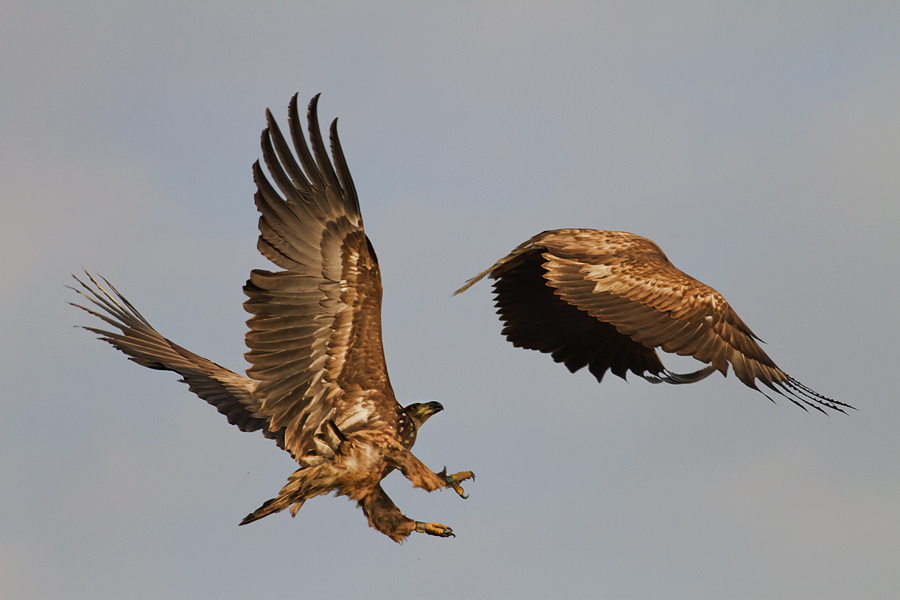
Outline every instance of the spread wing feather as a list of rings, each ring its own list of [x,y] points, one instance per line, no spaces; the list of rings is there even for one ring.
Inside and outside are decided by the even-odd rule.
[[[261,401],[260,412],[271,420],[270,429],[283,430],[286,448],[298,459],[315,451],[315,436],[325,434],[329,423],[351,423],[356,427],[394,426],[399,407],[390,388],[382,348],[380,314],[382,290],[376,255],[365,234],[355,189],[340,146],[335,121],[330,129],[333,167],[318,124],[316,96],[308,106],[309,146],[304,139],[295,95],[289,106],[289,128],[295,157],[270,112],[267,127],[262,136],[263,159],[272,181],[267,178],[258,162],[254,165],[255,201],[260,214],[258,249],[283,271],[253,270],[244,290],[248,298],[244,305],[249,314],[246,357],[251,364],[248,375],[259,381],[255,394]]]
[[[158,333],[124,296],[104,279],[105,286],[87,272],[89,284],[75,277],[81,289],[71,288],[90,302],[89,306],[73,304],[116,328],[118,332],[89,327],[84,327],[123,352],[133,361],[148,368],[173,371],[179,374],[191,390],[227,417],[230,423],[247,432],[262,430],[263,434],[274,439],[283,447],[283,430],[269,430],[269,418],[260,413],[260,404],[253,395],[256,382],[218,365],[177,345]]]
[[[497,309],[504,323],[503,334],[516,345],[546,352],[573,371],[587,365],[599,381],[607,369],[622,377],[629,370],[654,382],[687,383],[697,381],[717,370],[726,375],[730,365],[741,382],[759,391],[758,382],[805,408],[841,410],[850,406],[820,395],[782,372],[760,347],[759,340],[735,312],[720,293],[677,269],[654,242],[625,232],[570,229],[544,232],[526,241],[487,270],[468,281],[459,293],[487,275],[494,279]],[[683,376],[666,371],[654,349],[696,358],[709,366]]]

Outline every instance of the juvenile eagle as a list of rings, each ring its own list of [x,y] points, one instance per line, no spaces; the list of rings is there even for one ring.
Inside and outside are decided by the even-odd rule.
[[[246,357],[251,365],[246,378],[188,351],[159,334],[108,281],[105,287],[90,274],[78,292],[94,305],[80,307],[120,331],[116,332],[86,327],[145,367],[177,372],[194,393],[212,405],[242,431],[261,431],[300,464],[279,494],[242,520],[242,525],[287,508],[295,515],[307,499],[332,492],[356,500],[371,526],[399,543],[414,531],[442,537],[453,536],[450,526],[413,520],[403,515],[383,490],[379,482],[396,468],[416,486],[429,491],[450,487],[465,498],[460,482],[475,477],[469,470],[451,475],[433,472],[410,452],[420,426],[443,407],[437,402],[399,406],[386,371],[381,332],[382,283],[375,251],[364,230],[356,192],[340,145],[335,120],[330,129],[333,167],[319,128],[316,95],[308,106],[308,126],[311,151],[305,140],[295,94],[289,105],[290,132],[298,164],[270,111],[262,137],[262,154],[275,188],[257,162],[252,167],[256,184],[255,203],[260,213],[258,250],[281,271],[253,270],[243,290],[249,299],[243,305],[250,314]]]
[[[811,407],[824,412],[824,407],[840,411],[850,406],[817,393],[786,374],[762,350],[756,337],[719,292],[677,269],[654,242],[631,233],[585,229],[562,229],[542,232],[522,244],[485,271],[470,279],[456,294],[460,294],[487,275],[495,281],[493,286],[498,313],[504,324],[502,332],[513,345],[550,354],[555,362],[562,362],[572,373],[586,366],[599,382],[608,370],[624,379],[628,370],[654,383],[694,383],[717,371],[727,376],[729,363],[742,383],[759,391],[756,381],[804,408]],[[695,358],[708,366],[687,374],[672,373],[664,367],[655,349]]]

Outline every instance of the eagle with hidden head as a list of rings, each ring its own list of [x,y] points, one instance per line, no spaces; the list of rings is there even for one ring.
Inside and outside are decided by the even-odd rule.
[[[730,365],[741,382],[763,393],[756,382],[805,408],[842,410],[851,406],[819,394],[782,371],[759,346],[759,340],[719,292],[676,268],[656,243],[633,233],[587,229],[561,229],[542,232],[519,245],[489,268],[469,280],[455,294],[461,293],[486,276],[495,280],[493,286],[497,311],[504,324],[502,333],[513,345],[550,354],[554,361],[563,363],[572,373],[586,366],[599,383],[607,370],[624,379],[629,371],[654,383],[695,383],[718,371],[726,376]],[[671,373],[662,363],[656,348],[707,363],[703,368],[688,374]]]

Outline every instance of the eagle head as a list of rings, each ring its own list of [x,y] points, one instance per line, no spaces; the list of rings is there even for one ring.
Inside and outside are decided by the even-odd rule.
[[[429,418],[433,415],[443,410],[443,406],[438,402],[429,402],[427,403],[413,403],[403,408],[399,416],[398,431],[401,442],[407,449],[411,448],[415,441],[418,428]]]
[[[428,419],[435,414],[443,410],[443,406],[438,402],[434,401],[426,403],[414,403],[405,407],[404,410],[409,416],[417,429]]]

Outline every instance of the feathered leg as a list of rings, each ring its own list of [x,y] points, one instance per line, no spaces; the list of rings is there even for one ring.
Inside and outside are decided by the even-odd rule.
[[[414,486],[430,492],[439,489],[451,487],[463,498],[468,498],[463,489],[459,484],[463,481],[476,478],[470,470],[447,475],[446,468],[439,473],[435,473],[405,448],[398,444],[386,456],[388,464],[401,471],[405,477],[411,481]]]
[[[411,532],[416,531],[440,537],[454,537],[451,527],[438,523],[430,523],[415,521],[404,516],[380,486],[378,484],[372,491],[361,499],[358,504],[366,516],[371,527],[386,535],[400,544]]]

